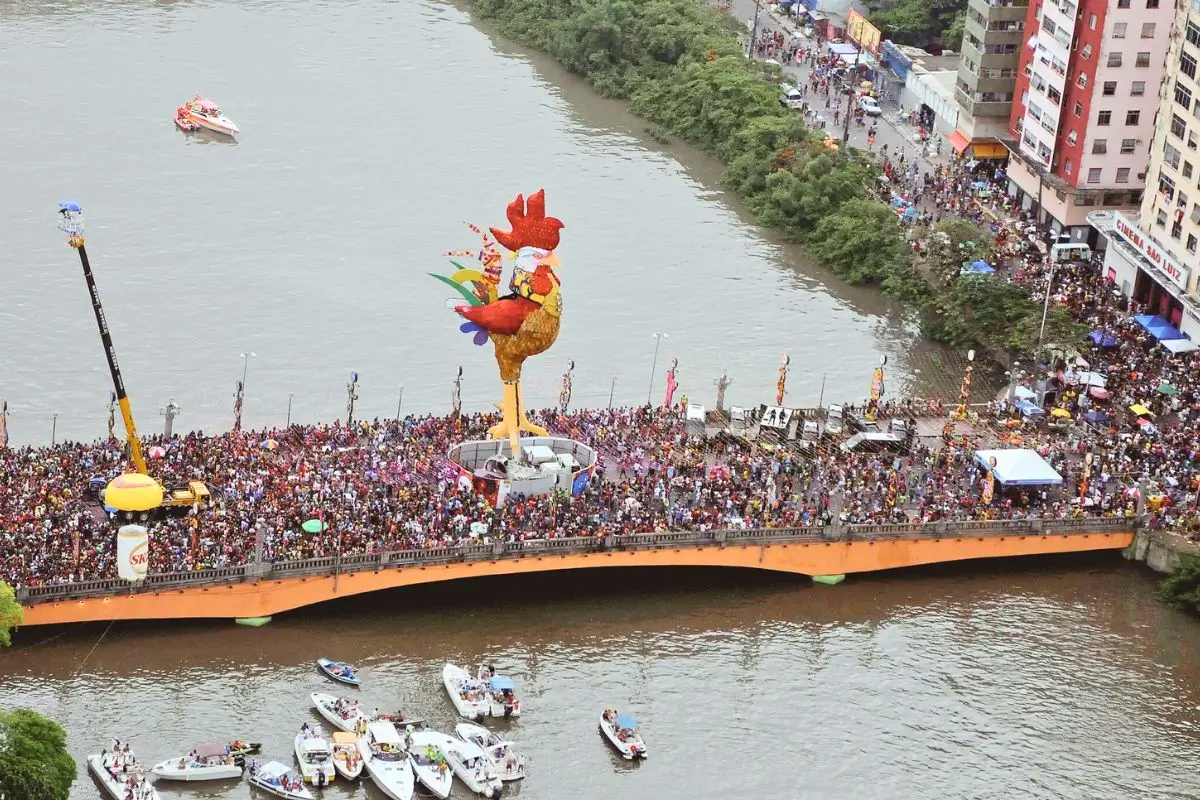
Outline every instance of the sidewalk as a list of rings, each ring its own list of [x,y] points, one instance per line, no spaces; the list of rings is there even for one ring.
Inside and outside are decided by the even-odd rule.
[[[886,144],[890,153],[897,153],[902,147],[910,162],[915,156],[923,172],[933,171],[937,166],[949,163],[949,145],[943,145],[943,154],[939,157],[930,157],[921,147],[916,130],[906,123],[896,123],[894,111],[886,111],[874,120],[879,124],[874,147],[876,154]],[[760,38],[766,33],[782,32],[786,38],[798,39],[806,49],[818,46],[815,40],[804,36],[801,30],[788,19],[780,17],[770,6],[764,4],[758,17],[758,34]],[[815,94],[810,91],[808,98],[810,104],[826,122],[826,131],[840,142],[844,132],[844,120],[837,125],[833,124],[833,107],[824,109],[825,96],[819,92]],[[748,23],[755,15],[755,0],[733,0],[730,14],[737,20]],[[811,71],[808,66],[784,64],[784,74],[798,86],[807,84]],[[867,149],[867,128],[860,128],[851,121],[849,145],[863,150]],[[839,111],[844,115],[846,108],[845,96],[830,94],[830,103],[840,102]]]

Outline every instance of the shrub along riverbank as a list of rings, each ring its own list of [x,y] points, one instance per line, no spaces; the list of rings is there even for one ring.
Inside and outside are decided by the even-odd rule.
[[[780,106],[777,69],[744,57],[738,22],[694,0],[474,0],[474,11],[501,34],[546,53],[588,81],[600,94],[628,101],[632,111],[656,125],[655,134],[675,135],[727,162],[726,183],[739,193],[760,222],[804,247],[812,257],[853,284],[876,284],[884,293],[912,305],[920,314],[924,334],[933,339],[959,348],[976,341],[994,351],[1025,355],[1036,343],[1042,307],[1006,283],[981,275],[940,282],[917,268],[896,216],[886,204],[871,198],[881,171],[868,153],[824,147],[823,135],[805,130],[797,114]],[[1063,313],[1055,311],[1048,322],[1047,340],[1075,343],[1083,334]],[[951,249],[948,257],[958,258],[962,252]],[[976,241],[989,238],[979,231]]]

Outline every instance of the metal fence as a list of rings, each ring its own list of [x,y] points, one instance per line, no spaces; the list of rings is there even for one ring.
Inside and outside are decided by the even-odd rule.
[[[737,529],[541,539],[416,550],[403,550],[339,557],[326,557],[187,572],[151,574],[144,580],[133,584],[116,578],[18,589],[17,600],[24,605],[120,594],[147,593],[201,586],[228,585],[257,580],[418,567],[454,563],[516,559],[533,556],[580,554],[595,552],[856,541],[913,540],[1019,535],[1073,535],[1135,531],[1145,523],[1144,518],[1089,518],[1039,519],[838,526],[766,529]]]

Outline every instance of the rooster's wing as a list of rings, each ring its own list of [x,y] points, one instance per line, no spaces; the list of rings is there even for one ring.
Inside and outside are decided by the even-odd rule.
[[[456,306],[454,310],[466,319],[477,324],[491,335],[512,335],[517,333],[525,319],[540,306],[534,301],[518,296],[506,298],[480,306]]]

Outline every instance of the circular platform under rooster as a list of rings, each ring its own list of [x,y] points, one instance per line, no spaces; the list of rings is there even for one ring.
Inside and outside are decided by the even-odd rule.
[[[450,449],[447,457],[459,469],[462,481],[469,482],[475,492],[485,497],[495,507],[503,507],[510,496],[531,496],[548,494],[560,489],[575,495],[581,493],[593,477],[597,464],[597,452],[587,445],[564,437],[522,437],[520,459],[512,459],[509,439],[464,442]]]

